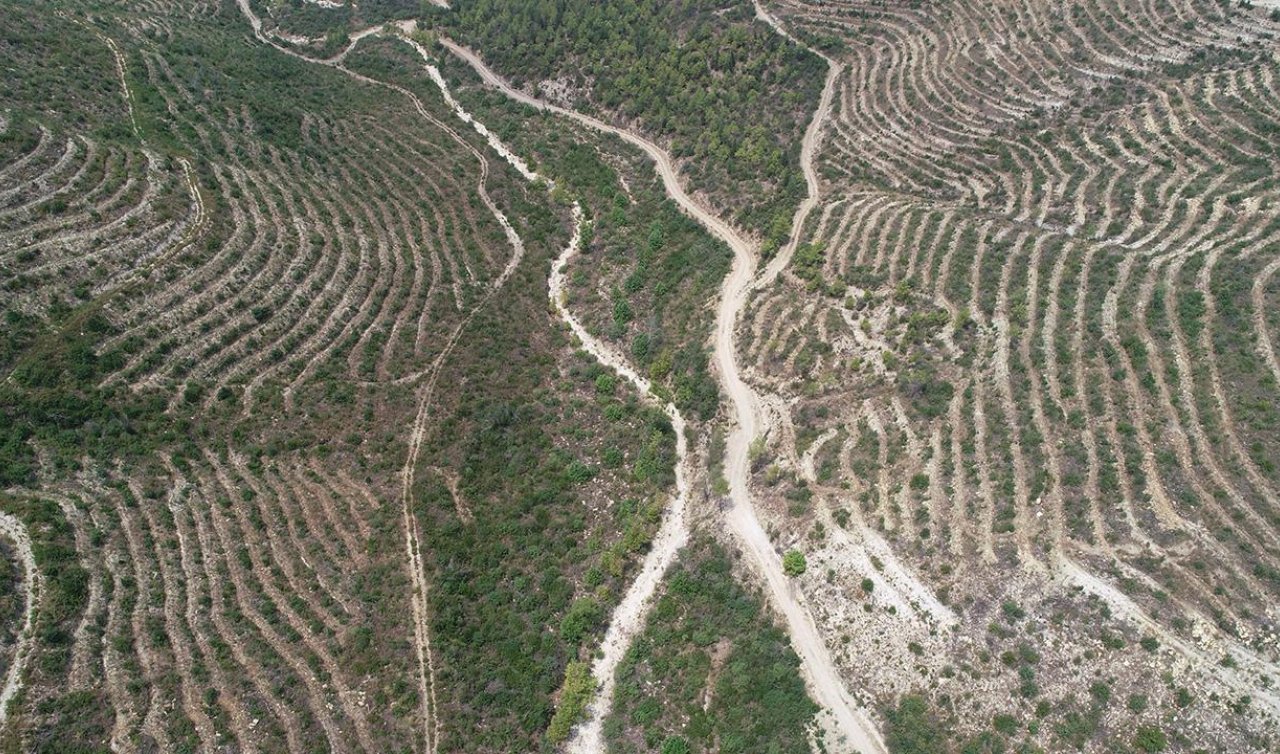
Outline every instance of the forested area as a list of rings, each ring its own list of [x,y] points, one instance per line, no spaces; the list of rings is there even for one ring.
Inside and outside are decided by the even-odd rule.
[[[809,752],[808,728],[817,710],[798,675],[798,660],[784,632],[777,627],[757,599],[735,580],[731,553],[705,536],[688,546],[666,581],[664,592],[653,609],[644,632],[638,637],[619,670],[613,710],[605,726],[613,750],[622,754],[659,751],[665,754],[692,754],[699,751],[732,754]]]
[[[592,223],[584,238],[582,252],[569,267],[569,304],[590,330],[624,350],[642,373],[689,418],[711,420],[719,409],[719,393],[710,371],[707,344],[710,326],[706,311],[730,265],[730,252],[685,215],[667,197],[648,159],[621,141],[565,128],[563,119],[537,114],[487,90],[470,88],[475,83],[465,66],[445,57],[444,71],[473,112],[483,113],[482,120],[556,182],[561,199],[573,195],[582,202]]]
[[[776,237],[786,233],[793,206],[805,192],[798,166],[799,143],[823,83],[821,59],[787,42],[754,17],[750,3],[739,0],[625,0],[603,4],[589,0],[469,0],[455,3],[452,11],[429,16],[448,33],[481,51],[492,66],[523,85],[549,80],[565,84],[577,107],[599,110],[667,142],[673,155],[682,160],[693,185],[744,226]]]
[[[705,322],[700,319],[731,262],[728,249],[708,238],[701,228],[665,199],[656,185],[647,184],[634,192],[634,201],[619,193],[595,222],[582,256],[576,261],[572,292],[575,305],[594,314],[601,332],[627,349],[635,365],[692,418],[710,420],[719,410],[719,392],[710,371],[704,346]]]

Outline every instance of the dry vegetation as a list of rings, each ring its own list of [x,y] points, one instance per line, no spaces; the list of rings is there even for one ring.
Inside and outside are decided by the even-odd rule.
[[[43,584],[30,612],[18,593],[3,602],[2,669],[9,675],[25,612],[33,615],[35,642],[0,741],[6,751],[303,751],[524,750],[540,747],[565,666],[589,653],[656,524],[654,508],[671,479],[672,427],[623,384],[601,382],[600,367],[574,352],[547,307],[545,269],[568,235],[568,214],[523,179],[450,109],[404,42],[374,38],[327,63],[289,55],[262,42],[234,4],[150,5],[109,10],[16,7],[0,48],[8,70],[32,71],[4,82],[0,127],[1,390],[0,505],[29,531]],[[5,585],[27,585],[8,534],[0,543]]]
[[[586,667],[671,498],[676,441],[672,421],[574,343],[547,302],[546,271],[569,237],[571,203],[589,219],[561,302],[686,416],[699,457],[696,536],[654,601],[654,613],[621,665],[603,734],[618,751],[797,751],[816,730],[792,652],[721,530],[727,489],[724,410],[709,356],[714,300],[733,255],[672,201],[645,155],[631,144],[495,95],[428,37],[371,25],[410,17],[481,45],[507,40],[498,67],[531,43],[548,44],[523,82],[560,101],[587,103],[669,145],[697,196],[752,232],[763,269],[737,322],[736,351],[768,432],[751,444],[751,489],[773,541],[852,696],[872,711],[892,752],[1274,751],[1280,722],[1280,399],[1280,76],[1276,12],[1205,0],[1030,2],[791,0],[765,3],[771,28],[742,3],[680,5],[696,23],[664,30],[646,3],[628,3],[654,48],[627,48],[625,72],[596,70],[580,54],[609,30],[607,14],[570,25],[565,2],[510,12],[538,27],[517,42],[488,2],[457,14],[393,3],[154,2],[118,7],[5,5],[0,90],[0,317],[0,673],[14,701],[0,721],[1,751],[551,751],[592,693]],[[556,187],[516,169],[443,98],[423,62],[437,64],[463,104]],[[680,64],[727,49],[708,72],[734,95],[694,115],[702,73],[679,79]],[[799,147],[801,115],[817,98],[819,59],[830,71],[812,140]],[[813,192],[788,240],[800,168],[810,168]],[[787,94],[777,107],[750,97],[752,74]],[[848,748],[830,731],[812,736],[828,751]]]
[[[818,155],[821,194],[783,276],[756,296],[740,333],[740,352],[758,388],[775,396],[785,420],[760,458],[758,483],[774,497],[779,544],[809,551],[808,591],[822,606],[826,634],[868,702],[887,706],[899,694],[924,694],[941,710],[937,724],[978,746],[1024,741],[1047,750],[1148,750],[1132,731],[1156,727],[1176,750],[1265,751],[1276,746],[1280,514],[1274,338],[1280,221],[1276,40],[1280,27],[1261,11],[1203,2],[1149,3],[771,3],[785,26],[837,66],[834,104]]]

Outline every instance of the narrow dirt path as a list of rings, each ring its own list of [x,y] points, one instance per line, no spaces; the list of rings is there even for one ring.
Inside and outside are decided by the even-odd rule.
[[[95,32],[109,48],[113,56],[116,65],[117,73],[122,89],[122,96],[127,110],[132,132],[145,149],[147,145],[146,139],[142,136],[135,112],[133,95],[128,83],[127,64],[123,55],[114,39],[99,32],[95,28]]]
[[[767,24],[783,37],[819,56],[827,63],[828,69],[819,104],[802,139],[800,162],[807,186],[807,194],[794,216],[789,240],[767,264],[753,285],[753,289],[761,289],[767,286],[788,266],[801,238],[805,223],[812,210],[816,208],[821,198],[819,178],[815,164],[816,155],[822,140],[824,126],[830,115],[837,82],[844,68],[839,62],[809,47],[790,34],[780,22],[757,0],[753,0],[757,18]]]
[[[286,54],[308,62],[333,67],[362,82],[387,87],[408,97],[422,117],[449,133],[475,156],[482,166],[478,193],[501,227],[513,249],[512,257],[480,301],[454,329],[441,351],[426,370],[411,376],[413,380],[426,379],[418,392],[414,418],[408,429],[406,461],[401,470],[400,500],[407,564],[411,582],[411,609],[418,669],[418,683],[421,702],[420,721],[423,737],[423,752],[436,754],[442,725],[438,713],[434,659],[431,649],[428,594],[429,586],[422,554],[421,536],[411,503],[417,461],[428,430],[435,385],[445,363],[473,318],[505,284],[523,258],[525,247],[513,226],[488,195],[484,187],[489,171],[488,162],[481,153],[432,116],[415,94],[398,85],[372,79],[343,67],[340,62],[355,44],[350,45],[335,59],[323,60],[311,58],[279,44],[263,29],[261,19],[254,13],[247,0],[238,0],[238,4],[258,40]],[[448,102],[463,121],[471,122],[470,117],[448,96]],[[359,33],[356,42],[375,33],[366,30]],[[447,95],[438,72],[432,77]],[[524,174],[528,169],[521,163],[515,166]],[[413,42],[415,48],[425,57],[425,51]],[[510,152],[504,152],[503,158],[514,157]]]
[[[690,460],[683,417],[672,403],[661,403],[655,396],[650,382],[635,371],[624,356],[590,334],[565,305],[565,268],[580,249],[584,212],[576,201],[573,208],[573,230],[571,239],[554,263],[548,282],[550,302],[589,354],[633,384],[646,399],[663,410],[671,420],[677,437],[676,492],[664,513],[662,523],[641,566],[639,573],[614,611],[591,671],[598,687],[585,721],[578,726],[568,746],[569,751],[584,754],[604,751],[603,721],[611,706],[616,670],[643,625],[657,588],[679,551],[688,541],[687,511]],[[440,90],[446,102],[463,121],[471,124],[506,161],[532,183],[543,179],[550,191],[555,185],[532,170],[523,160],[461,106],[453,96],[437,67],[430,62],[429,53],[417,42],[406,40],[424,60],[429,74]]]
[[[676,491],[664,513],[662,523],[638,574],[614,612],[593,666],[593,675],[598,685],[598,691],[588,710],[588,717],[579,727],[566,748],[575,754],[590,754],[607,750],[603,736],[603,721],[611,706],[617,667],[644,624],[658,586],[680,550],[687,543],[689,532],[686,516],[689,493],[689,457],[684,419],[673,404],[658,402],[649,381],[637,373],[620,353],[591,335],[565,304],[565,269],[580,248],[583,215],[580,205],[574,204],[574,235],[553,266],[549,282],[550,299],[557,312],[579,339],[583,348],[599,361],[632,383],[649,402],[659,406],[670,419],[676,434]]]
[[[760,400],[742,379],[736,359],[734,336],[739,312],[744,308],[756,269],[757,249],[726,222],[691,198],[680,183],[674,162],[666,152],[648,139],[580,113],[547,103],[514,88],[484,64],[474,52],[442,37],[440,43],[470,65],[486,83],[509,97],[541,111],[563,115],[597,131],[613,134],[642,149],[652,160],[668,194],[680,208],[733,250],[734,262],[721,290],[714,337],[715,360],[724,390],[728,396],[737,422],[728,438],[725,469],[733,505],[725,518],[749,557],[749,561],[768,586],[771,601],[785,619],[812,697],[832,718],[832,724],[849,746],[865,754],[879,754],[887,751],[873,722],[847,691],[811,615],[781,570],[781,561],[757,517],[750,498],[748,449],[752,439],[768,431]]]
[[[12,542],[22,563],[24,574],[22,587],[26,607],[23,625],[18,634],[18,640],[0,694],[0,731],[7,723],[9,705],[21,688],[24,669],[33,645],[33,624],[36,602],[40,592],[40,578],[29,537],[25,526],[16,516],[0,511],[0,534]]]

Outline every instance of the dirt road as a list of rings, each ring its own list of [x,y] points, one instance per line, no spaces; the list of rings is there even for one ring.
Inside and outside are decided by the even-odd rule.
[[[807,187],[807,194],[794,216],[789,240],[768,263],[752,285],[753,291],[768,286],[789,263],[800,240],[807,218],[820,201],[820,187],[818,174],[814,163],[823,135],[823,127],[830,115],[837,81],[843,69],[842,64],[816,50],[809,48],[789,33],[776,18],[765,9],[759,0],[755,0],[754,5],[758,19],[766,23],[782,36],[818,55],[827,63],[828,71],[818,105],[803,138],[800,160]]]
[[[39,574],[26,528],[18,518],[0,511],[0,536],[4,536],[14,545],[24,570],[22,586],[24,594],[25,610],[24,624],[18,633],[17,645],[7,671],[3,687],[0,691],[0,731],[8,720],[8,707],[20,689],[26,661],[31,651],[33,639],[33,622],[36,602],[39,592]]]
[[[549,292],[552,304],[580,341],[583,347],[599,361],[634,384],[649,401],[658,405],[670,418],[676,434],[676,491],[664,514],[662,523],[641,566],[640,571],[615,610],[593,666],[593,675],[598,685],[598,691],[589,708],[587,719],[578,726],[567,747],[573,754],[592,754],[605,751],[603,721],[610,708],[617,668],[635,637],[642,629],[654,595],[679,550],[687,543],[689,532],[686,517],[689,488],[689,456],[684,419],[672,403],[661,404],[655,398],[649,381],[636,372],[620,352],[591,335],[565,305],[565,268],[579,250],[583,214],[580,205],[574,204],[574,236],[554,264],[549,281]]]
[[[734,334],[739,313],[743,308],[756,273],[756,247],[723,220],[691,198],[680,183],[674,162],[664,150],[645,138],[586,115],[547,103],[512,87],[470,50],[442,37],[441,43],[473,68],[485,82],[511,98],[539,110],[563,115],[595,130],[613,134],[642,149],[652,159],[666,191],[682,210],[730,247],[734,255],[732,269],[724,282],[718,307],[714,340],[715,361],[724,391],[729,398],[736,424],[728,438],[725,469],[733,505],[725,517],[753,567],[766,582],[772,603],[785,619],[810,692],[815,700],[832,719],[833,727],[845,739],[843,743],[828,740],[828,745],[846,746],[865,754],[887,752],[874,724],[845,688],[813,620],[782,572],[780,559],[758,519],[750,501],[748,448],[752,439],[766,431],[758,398],[741,378],[736,358]]]

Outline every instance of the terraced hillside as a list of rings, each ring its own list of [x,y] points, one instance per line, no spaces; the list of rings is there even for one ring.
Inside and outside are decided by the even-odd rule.
[[[981,747],[1026,742],[1044,749],[1264,751],[1274,747],[1280,700],[1276,694],[1280,436],[1276,435],[1275,272],[1280,265],[1276,19],[1265,11],[1210,3],[935,3],[783,2],[769,5],[779,29],[828,58],[831,106],[821,122],[814,201],[800,232],[759,286],[739,332],[739,356],[777,413],[755,482],[773,501],[778,542],[810,553],[805,584],[848,679],[874,707],[889,708],[890,749],[914,750],[901,729],[936,726]],[[937,719],[921,714],[909,694],[928,697]]]
[[[655,3],[163,2],[97,5],[65,0],[43,7],[6,2],[0,56],[0,498],[0,750],[12,751],[792,752],[1271,752],[1280,742],[1280,468],[1276,421],[1280,295],[1278,12],[1205,0],[1040,2],[792,0]]]
[[[94,9],[15,6],[0,49],[7,70],[32,73],[5,78],[0,139],[0,260],[5,320],[0,554],[6,591],[0,665],[5,681],[1,745],[11,751],[393,751],[522,750],[542,745],[565,670],[600,640],[604,616],[630,582],[671,484],[675,436],[668,420],[570,346],[547,302],[546,269],[572,234],[572,217],[463,117],[406,37],[368,34],[326,56],[304,55],[257,27],[246,5],[153,6]]]

